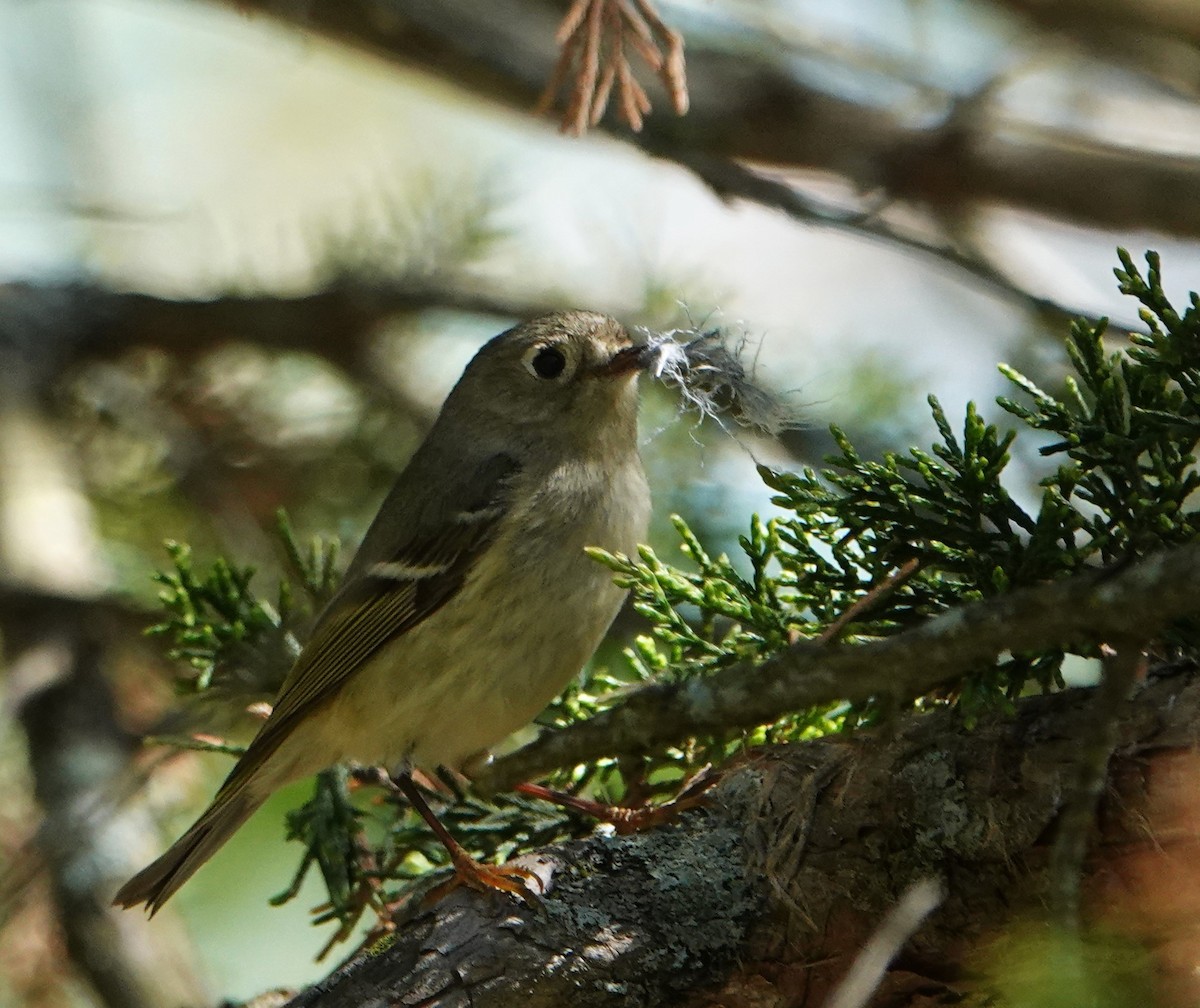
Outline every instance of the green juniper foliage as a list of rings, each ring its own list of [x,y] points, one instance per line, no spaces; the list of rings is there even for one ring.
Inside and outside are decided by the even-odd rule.
[[[1049,394],[1007,365],[1000,370],[1033,404],[1000,397],[998,405],[1030,427],[1056,436],[1041,454],[1066,458],[1042,483],[1037,511],[1024,509],[1000,482],[1016,432],[1001,434],[969,403],[959,436],[934,396],[928,400],[941,440],[929,452],[915,448],[874,461],[862,458],[844,431],[832,429],[841,454],[828,458],[824,472],[779,473],[761,466],[759,472],[789,516],[764,523],[755,516],[740,544],[753,573],[742,578],[726,557],[709,558],[681,518],[674,519],[695,571],[667,566],[647,547],[637,559],[597,554],[631,590],[638,610],[654,628],[629,651],[630,663],[641,677],[698,675],[747,658],[762,659],[776,652],[790,639],[815,638],[907,562],[916,561],[916,573],[870,604],[843,629],[843,636],[859,639],[886,637],[961,603],[1097,566],[1127,561],[1155,548],[1195,541],[1200,516],[1188,500],[1198,483],[1194,453],[1200,434],[1200,305],[1195,294],[1181,316],[1162,292],[1159,257],[1150,252],[1145,278],[1121,249],[1120,290],[1140,300],[1149,335],[1136,335],[1128,352],[1110,352],[1104,345],[1105,324],[1074,323],[1066,346],[1076,375],[1067,379],[1062,397]],[[956,700],[969,719],[988,706],[1004,705],[1032,684],[1048,689],[1060,684],[1061,652],[1009,656],[991,667],[971,670],[960,685]],[[1197,626],[1181,626],[1165,643],[1179,648],[1197,642]],[[1079,641],[1077,653],[1094,655],[1097,642]]]
[[[650,627],[627,651],[623,669],[594,669],[546,710],[542,723],[560,727],[589,717],[634,683],[705,675],[733,663],[763,660],[799,639],[862,641],[900,632],[957,605],[1094,567],[1119,564],[1163,546],[1195,542],[1200,517],[1191,499],[1198,482],[1194,454],[1200,435],[1200,299],[1179,315],[1163,294],[1158,256],[1148,253],[1145,277],[1120,250],[1119,289],[1139,300],[1147,331],[1121,352],[1105,347],[1103,324],[1074,323],[1066,345],[1074,372],[1059,394],[1046,392],[1007,365],[1000,369],[1024,398],[997,400],[1021,424],[1053,439],[1040,452],[1061,462],[1042,482],[1036,509],[1021,505],[1001,482],[1016,433],[1002,433],[971,404],[957,432],[935,397],[928,400],[940,438],[931,448],[864,459],[844,431],[833,429],[839,451],[821,472],[782,473],[759,468],[784,516],[765,522],[754,515],[740,545],[742,563],[708,553],[681,517],[673,518],[689,568],[668,565],[648,546],[633,558],[592,550],[593,558],[611,568]],[[291,898],[308,868],[317,864],[331,897],[318,920],[338,919],[343,938],[364,908],[395,897],[397,886],[446,861],[443,851],[416,817],[379,790],[373,803],[352,795],[351,774],[335,769],[319,776],[314,797],[288,817],[288,834],[306,847],[295,883],[280,899]],[[174,574],[161,576],[168,619],[154,630],[172,637],[172,654],[189,665],[188,689],[202,693],[262,679],[244,669],[274,662],[276,684],[294,654],[297,623],[286,585],[274,609],[253,597],[249,573],[219,560],[205,578],[195,576],[185,547],[173,546]],[[633,802],[672,791],[697,765],[723,759],[742,745],[809,738],[872,718],[878,711],[842,707],[794,713],[754,732],[692,740],[650,758],[608,760],[559,772],[553,786]],[[479,856],[497,857],[557,839],[581,827],[560,810],[515,795],[489,803],[453,794],[435,797],[448,826]],[[968,721],[986,709],[1007,706],[1026,689],[1058,687],[1063,652],[1005,655],[990,667],[969,669],[955,691],[920,703],[954,701]],[[328,596],[333,582],[333,551],[317,543],[303,554],[285,523],[280,524],[292,571],[313,605]],[[1159,645],[1170,653],[1195,648],[1200,626],[1181,622]],[[1098,642],[1081,640],[1068,650],[1093,655]]]
[[[277,514],[277,530],[290,572],[304,593],[308,605],[298,612],[291,582],[282,579],[274,606],[260,598],[249,588],[255,569],[235,565],[219,557],[204,576],[196,574],[189,546],[172,541],[165,544],[174,570],[154,575],[161,588],[158,596],[165,610],[164,620],[146,630],[149,635],[168,638],[168,656],[184,670],[175,683],[180,693],[204,695],[206,699],[220,696],[246,703],[273,700],[300,648],[297,634],[302,634],[313,610],[330,597],[337,580],[338,543],[314,538],[304,551],[297,542],[285,513]]]

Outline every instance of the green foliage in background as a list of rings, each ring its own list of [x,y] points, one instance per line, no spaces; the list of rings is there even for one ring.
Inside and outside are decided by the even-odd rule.
[[[298,653],[315,609],[330,598],[338,580],[338,542],[314,537],[303,550],[298,542],[284,512],[277,515],[277,532],[292,581],[281,579],[274,605],[259,597],[249,586],[255,571],[219,557],[205,574],[196,572],[190,548],[183,544],[168,541],[166,548],[173,562],[173,570],[155,575],[165,618],[147,630],[148,635],[166,638],[168,656],[182,668],[175,684],[179,692],[238,705],[243,709],[253,703],[273,700]],[[296,604],[296,587],[302,592],[301,606]]]
[[[1194,454],[1200,435],[1200,303],[1195,296],[1181,315],[1163,295],[1158,257],[1148,253],[1145,277],[1122,250],[1119,288],[1139,301],[1148,334],[1133,334],[1129,348],[1112,352],[1105,344],[1105,325],[1076,322],[1066,345],[1074,373],[1057,394],[1045,391],[1006,365],[1000,369],[1023,397],[998,399],[1003,410],[1047,440],[1040,453],[1059,462],[1027,504],[1002,483],[1016,432],[1002,433],[971,404],[957,431],[935,398],[928,399],[940,440],[929,448],[864,459],[844,431],[833,430],[839,451],[821,472],[783,473],[759,469],[784,514],[767,522],[753,516],[738,559],[710,555],[682,518],[674,520],[689,567],[669,565],[647,546],[633,558],[592,551],[596,560],[610,566],[649,626],[612,668],[594,668],[544,712],[543,723],[557,727],[589,717],[640,682],[705,675],[734,663],[763,660],[798,640],[867,640],[893,635],[963,603],[1095,567],[1124,563],[1154,549],[1195,541],[1200,517],[1191,499],[1198,482]],[[272,667],[276,687],[290,664],[304,621],[334,586],[335,551],[319,541],[302,552],[284,522],[280,530],[293,574],[309,604],[301,620],[285,585],[276,606],[265,605],[250,590],[250,572],[220,560],[204,577],[194,573],[186,549],[173,547],[174,573],[162,576],[167,619],[153,630],[172,638],[172,654],[188,665],[187,686],[192,692],[234,694],[247,681],[266,689],[269,678],[252,671]],[[317,920],[340,922],[336,937],[346,936],[364,908],[385,906],[406,885],[447,859],[420,821],[382,789],[356,786],[356,774],[334,769],[319,776],[313,799],[288,817],[288,832],[305,850],[290,897],[309,868],[317,865],[330,895]],[[608,761],[561,771],[551,785],[629,804],[672,793],[699,765],[723,760],[742,745],[807,738],[873,720],[880,710],[844,706],[797,712],[758,731],[695,739],[646,759]],[[489,804],[457,794],[455,783],[432,798],[450,829],[479,856],[494,859],[589,828],[556,808],[513,795]],[[1006,708],[1022,691],[1060,687],[1063,651],[1006,655],[989,667],[971,668],[954,691],[921,702],[955,702],[969,722],[986,709]],[[1172,652],[1196,648],[1198,626],[1181,622],[1160,645]],[[1097,644],[1081,640],[1069,651],[1093,656]]]

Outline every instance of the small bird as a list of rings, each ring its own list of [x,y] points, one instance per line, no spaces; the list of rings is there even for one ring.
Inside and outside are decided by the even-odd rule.
[[[637,374],[651,361],[646,347],[634,346],[620,323],[599,313],[572,311],[552,314],[514,327],[491,340],[477,353],[450,394],[428,435],[397,480],[288,676],[266,720],[203,814],[163,855],[121,887],[113,902],[127,907],[144,903],[152,915],[281,785],[347,760],[384,767],[449,849],[458,879],[476,887],[525,893],[522,869],[481,865],[464,852],[436,819],[410,778],[413,768],[468,770],[487,757],[487,749],[533,718],[585,664],[611,624],[626,594],[583,550],[588,545],[631,554],[646,532],[650,496],[637,447]]]

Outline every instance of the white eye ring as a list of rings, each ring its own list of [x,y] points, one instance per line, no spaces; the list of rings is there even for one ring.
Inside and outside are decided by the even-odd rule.
[[[541,380],[554,380],[566,375],[568,367],[568,356],[564,348],[557,344],[544,344],[528,349],[523,358],[523,364],[530,374]]]

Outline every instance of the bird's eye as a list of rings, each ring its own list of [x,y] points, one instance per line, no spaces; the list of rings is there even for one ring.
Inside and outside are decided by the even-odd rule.
[[[551,346],[539,348],[526,365],[537,376],[544,379],[552,379],[562,375],[566,365],[566,358],[561,349]]]

